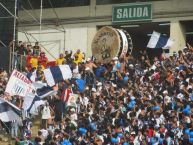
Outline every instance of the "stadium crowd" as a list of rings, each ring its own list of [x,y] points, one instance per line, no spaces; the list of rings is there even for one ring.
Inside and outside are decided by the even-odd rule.
[[[193,49],[187,47],[182,50],[174,53],[169,57],[156,57],[152,60],[149,59],[145,51],[141,52],[141,59],[136,59],[129,53],[123,58],[114,57],[110,63],[106,64],[101,63],[94,59],[89,58],[85,59],[85,55],[79,50],[73,54],[67,51],[56,60],[56,65],[68,64],[72,71],[73,79],[63,81],[58,84],[58,90],[57,94],[46,98],[47,103],[39,108],[41,115],[42,123],[36,137],[32,139],[31,132],[32,123],[31,118],[26,118],[21,124],[11,123],[12,136],[16,138],[16,144],[53,145],[117,145],[184,145],[193,144],[193,103]],[[34,51],[28,50],[26,60],[26,68],[25,72],[31,72],[37,69],[36,74],[36,81],[45,81],[42,70],[46,68],[47,58],[36,43],[36,48],[33,46]],[[0,91],[3,95],[8,79],[8,74],[3,70],[0,71]],[[65,100],[68,95],[73,92],[79,96],[74,106],[67,106]],[[21,108],[22,104],[22,98],[18,96],[6,97],[9,100]],[[85,81],[86,86],[83,91],[77,88],[74,79],[81,79]],[[20,130],[20,136],[16,133]]]

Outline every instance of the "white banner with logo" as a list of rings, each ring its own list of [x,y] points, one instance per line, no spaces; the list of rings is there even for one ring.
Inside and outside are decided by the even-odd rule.
[[[16,95],[20,96],[25,97],[27,93],[31,93],[33,90],[33,86],[31,82],[25,75],[20,72],[16,70],[15,69],[12,73],[7,85],[6,88],[5,92],[12,96],[15,95]]]
[[[76,102],[78,98],[78,94],[73,94],[71,93],[68,100],[67,101],[67,106],[74,106],[75,107],[76,106]]]

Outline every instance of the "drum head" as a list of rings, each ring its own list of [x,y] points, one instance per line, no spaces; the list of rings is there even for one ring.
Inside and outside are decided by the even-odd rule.
[[[114,57],[118,56],[119,51],[120,47],[120,38],[118,32],[114,28],[106,26],[106,27],[101,28],[97,33],[94,38],[92,42],[92,54],[96,59],[98,62],[105,63],[109,63],[112,59]]]

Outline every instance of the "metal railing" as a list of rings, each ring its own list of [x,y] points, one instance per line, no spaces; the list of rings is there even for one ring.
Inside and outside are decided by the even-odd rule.
[[[10,58],[10,70],[12,71],[13,69],[22,70],[20,71],[25,70],[26,66],[26,56],[25,55],[21,55],[17,53],[12,54],[14,53],[12,52],[11,51],[10,56],[13,56],[11,57]]]

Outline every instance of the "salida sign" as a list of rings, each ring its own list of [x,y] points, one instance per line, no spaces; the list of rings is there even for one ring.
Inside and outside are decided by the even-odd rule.
[[[148,3],[144,3],[142,4],[131,4],[121,5],[117,6],[117,5],[113,7],[112,20],[114,22],[121,22],[136,21],[147,20],[151,20],[152,18],[152,4]]]

